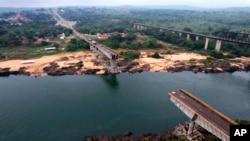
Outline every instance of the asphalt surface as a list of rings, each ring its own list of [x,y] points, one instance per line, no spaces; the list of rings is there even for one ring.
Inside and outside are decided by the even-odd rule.
[[[55,18],[58,22],[60,24],[63,26],[67,27],[68,28],[72,29],[75,34],[90,44],[92,44],[101,50],[108,53],[108,54],[118,56],[118,54],[114,51],[103,45],[99,43],[93,44],[92,41],[90,41],[83,35],[75,30],[73,26],[70,21],[67,21],[64,19],[54,10],[53,13],[55,17]]]
[[[183,102],[188,105],[199,114],[205,118],[210,121],[217,126],[218,126],[224,130],[224,132],[226,132],[229,136],[229,130],[230,124],[229,122],[224,120],[222,117],[215,113],[214,112],[203,105],[199,103],[193,99],[191,97],[187,96],[181,92],[179,91],[177,91],[172,93],[173,95],[174,96]]]

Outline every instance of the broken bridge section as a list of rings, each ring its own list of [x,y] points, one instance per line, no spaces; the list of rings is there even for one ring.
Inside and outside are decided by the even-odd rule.
[[[232,120],[207,104],[198,98],[196,97],[184,90],[180,90],[169,93],[171,102],[173,102],[183,113],[189,117],[191,122],[190,122],[188,131],[187,131],[186,135],[189,140],[192,140],[191,134],[195,131],[195,124],[199,125],[211,133],[219,138],[223,141],[229,141],[230,139],[230,125],[236,125],[236,123]]]

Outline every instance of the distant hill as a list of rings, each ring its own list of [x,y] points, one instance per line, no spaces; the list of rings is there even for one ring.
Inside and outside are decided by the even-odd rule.
[[[159,9],[173,9],[188,10],[203,10],[208,8],[203,8],[191,6],[185,5],[164,5],[162,6],[145,6],[146,8]]]
[[[0,7],[0,13],[11,12],[19,12],[25,10],[32,10],[36,8],[19,8],[5,7]]]
[[[250,7],[230,7],[232,8],[227,8],[224,10],[231,11],[241,11],[250,12]]]

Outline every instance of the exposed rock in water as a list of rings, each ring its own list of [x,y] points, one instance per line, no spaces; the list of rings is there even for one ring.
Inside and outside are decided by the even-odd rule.
[[[141,67],[143,71],[150,71],[151,68],[149,64],[145,64]]]
[[[134,137],[132,132],[130,131],[124,133],[115,137],[105,136],[88,136],[83,138],[83,141],[159,141],[178,140],[189,140],[186,138],[188,127],[189,122],[185,122],[185,124],[176,126],[174,130],[172,131],[163,132],[159,133],[148,133],[141,135],[137,137]],[[219,139],[201,127],[199,126],[197,126],[197,130],[202,134],[200,134],[203,139],[208,140],[219,140]]]
[[[45,67],[43,70],[49,75],[54,76],[69,75],[73,75],[78,74],[78,71],[82,68],[83,64],[82,61],[79,61],[79,62],[72,65],[73,66],[59,68],[59,65],[57,63],[53,62],[50,63],[50,66]]]
[[[0,76],[4,76],[15,75],[30,75],[30,73],[25,71],[27,70],[26,69],[28,68],[24,67],[20,67],[19,70],[15,71],[11,71],[10,68],[0,68]]]
[[[10,74],[10,68],[0,68],[0,76],[9,76]]]
[[[83,72],[86,74],[95,74],[102,69],[88,69]]]
[[[135,67],[139,65],[139,64],[140,63],[136,62],[132,61],[134,62],[129,62],[127,65],[126,62],[122,62],[124,66],[123,67],[121,70],[123,72],[130,72],[128,71],[132,72],[130,71]],[[117,63],[120,65],[122,64]],[[120,61],[120,63],[121,63],[121,62]]]
[[[102,136],[88,136],[83,139],[83,141],[157,141],[171,139],[177,139],[180,137],[175,136],[171,133],[169,132],[165,133],[161,133],[157,134],[149,133],[142,135],[137,138],[132,137],[133,133],[129,131],[130,132],[125,132],[125,133],[116,137]]]

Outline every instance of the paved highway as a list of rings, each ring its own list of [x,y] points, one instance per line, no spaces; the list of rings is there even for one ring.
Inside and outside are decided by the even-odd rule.
[[[225,133],[228,134],[229,134],[229,128],[231,123],[230,123],[224,119],[219,115],[217,114],[212,110],[208,108],[204,105],[198,102],[192,98],[180,91],[176,91],[174,92],[173,92],[169,95],[173,96],[186,104],[193,110],[197,113],[201,115],[203,117],[208,120],[213,124],[218,127],[219,127],[224,130]]]
[[[103,52],[106,56],[107,57],[110,59],[117,59],[118,54],[114,51],[107,47],[101,44],[96,42],[97,43],[93,43],[92,40],[88,39],[82,34],[75,30],[73,26],[77,23],[76,22],[68,21],[61,17],[56,11],[57,10],[52,10],[51,12],[53,15],[55,20],[56,19],[58,23],[59,24],[65,27],[72,29],[74,34],[76,35],[87,42],[91,45],[94,46]]]

